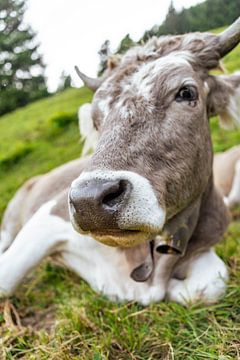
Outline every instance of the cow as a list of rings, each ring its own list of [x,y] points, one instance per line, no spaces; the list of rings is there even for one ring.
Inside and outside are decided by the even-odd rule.
[[[214,181],[215,184],[224,198],[225,204],[231,208],[235,206],[240,204],[240,146],[236,146],[231,149],[222,153],[215,154],[213,163]]]
[[[239,123],[239,108],[240,74],[224,75],[212,75],[210,71],[220,66],[220,59],[230,52],[240,42],[240,18],[219,35],[208,33],[193,33],[181,35],[154,37],[144,45],[136,46],[114,61],[109,59],[108,68],[100,79],[92,79],[77,70],[84,83],[95,91],[92,103],[81,110],[87,120],[93,122],[83,130],[92,136],[85,153],[93,141],[97,144],[92,156],[75,160],[48,173],[29,180],[16,194],[9,204],[3,218],[0,245],[0,293],[2,297],[11,295],[27,274],[48,255],[54,256],[56,260],[74,271],[90,284],[92,288],[115,301],[137,301],[143,305],[167,299],[186,305],[199,300],[206,303],[216,302],[224,292],[228,275],[227,267],[214,251],[213,246],[221,240],[229,222],[229,211],[225,204],[230,205],[239,200],[239,155],[239,148],[218,156],[213,166],[213,154],[209,123],[209,116],[219,115],[221,125],[229,128]],[[229,163],[229,176],[226,180],[221,167],[225,157]]]

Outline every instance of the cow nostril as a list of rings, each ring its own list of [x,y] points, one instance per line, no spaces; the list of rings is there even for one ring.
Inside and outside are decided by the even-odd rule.
[[[111,189],[109,189],[109,192],[104,196],[102,200],[102,204],[108,207],[113,207],[116,205],[120,204],[126,196],[129,191],[130,185],[128,181],[124,180],[120,180],[118,184],[118,188],[114,187]]]

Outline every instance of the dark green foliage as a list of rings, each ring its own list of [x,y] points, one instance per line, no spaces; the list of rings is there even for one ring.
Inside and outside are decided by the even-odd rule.
[[[106,69],[108,65],[108,60],[110,53],[109,44],[109,40],[106,40],[102,45],[98,53],[100,57],[100,61],[99,65],[98,76],[101,76]],[[127,34],[121,41],[117,49],[116,54],[124,54],[127,50],[135,45],[137,44],[131,39],[131,38],[129,34]],[[148,34],[145,35],[148,36]]]
[[[21,160],[28,154],[32,151],[33,147],[33,145],[25,143],[19,143],[21,144],[17,144],[12,152],[5,157],[1,158],[0,159],[0,171],[2,170],[7,171],[5,170],[9,170]]]
[[[0,0],[0,115],[6,113],[37,99],[46,96],[48,93],[46,87],[44,76],[44,67],[41,56],[38,53],[38,46],[35,41],[35,35],[31,28],[23,25],[23,18],[25,7],[24,1],[4,0]]]
[[[131,38],[129,34],[127,34],[121,41],[121,42],[118,48],[117,53],[120,54],[125,53],[127,49],[128,50],[131,47],[135,45],[135,43]]]
[[[183,9],[179,12],[174,8],[173,1],[171,1],[168,12],[164,21],[160,26],[156,25],[151,30],[146,30],[143,36],[138,42],[138,44],[144,43],[153,36],[158,36],[172,34],[180,34],[197,31],[207,31],[210,29],[221,27],[231,24],[240,14],[240,0],[206,0],[205,2],[198,4],[187,9]],[[122,40],[117,51],[120,54],[125,52],[135,44],[128,33]]]
[[[58,92],[65,90],[71,87],[71,76],[66,74],[64,71],[63,71],[60,77],[60,80],[57,91]]]
[[[107,68],[107,64],[110,53],[110,42],[109,40],[105,40],[103,44],[101,46],[100,50],[98,52],[100,59],[99,69],[98,72],[98,76],[101,76],[106,68]]]
[[[65,130],[71,123],[73,123],[77,124],[78,119],[77,118],[77,114],[75,113],[60,112],[52,117],[47,121],[47,124],[49,128],[49,132],[50,136],[54,136],[59,134]]]
[[[224,26],[232,23],[240,14],[240,0],[207,0],[200,4],[193,6],[188,9],[183,9],[179,12],[176,11],[174,7],[172,1],[168,13],[162,25],[160,26],[157,35],[174,34],[180,34],[188,32],[197,31],[206,31],[215,28]]]
[[[168,12],[165,19],[164,23],[165,31],[166,34],[172,33],[174,31],[175,33],[175,30],[173,30],[178,28],[178,16],[177,12],[174,7],[173,2],[171,1]]]

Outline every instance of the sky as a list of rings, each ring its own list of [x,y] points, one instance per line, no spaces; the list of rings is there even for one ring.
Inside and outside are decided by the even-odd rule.
[[[78,65],[81,71],[85,72],[87,75],[95,77],[97,72],[99,61],[98,51],[105,40],[109,38],[112,51],[115,50],[124,36],[129,33],[133,40],[138,40],[143,35],[144,31],[150,29],[156,24],[160,24],[165,18],[171,0],[60,0],[27,0],[27,10],[25,16],[25,22],[29,24],[37,33],[37,39],[40,44],[39,50],[43,57],[46,66],[46,75],[48,79],[48,87],[50,91],[55,91],[59,83],[60,76],[63,70],[64,72],[71,75],[74,86],[82,86],[82,82],[77,76],[74,70],[74,66]],[[185,8],[200,2],[203,0],[174,0],[174,6],[178,9]]]

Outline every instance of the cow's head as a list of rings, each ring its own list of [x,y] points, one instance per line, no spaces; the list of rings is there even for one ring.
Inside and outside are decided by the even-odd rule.
[[[220,35],[205,33],[196,33],[177,36],[169,36],[151,39],[146,45],[132,48],[124,56],[108,69],[103,79],[93,80],[80,73],[86,83],[97,90],[93,99],[91,113],[94,125],[99,133],[99,141],[87,168],[72,184],[69,196],[71,220],[77,231],[92,234],[97,240],[113,246],[131,246],[152,238],[161,232],[165,223],[195,201],[204,193],[212,173],[212,147],[208,120],[209,116],[219,114],[223,125],[231,124],[230,118],[237,118],[236,96],[240,80],[240,75],[224,76],[210,76],[209,71],[219,66],[220,59],[235,47],[240,39],[240,18],[232,26]]]

